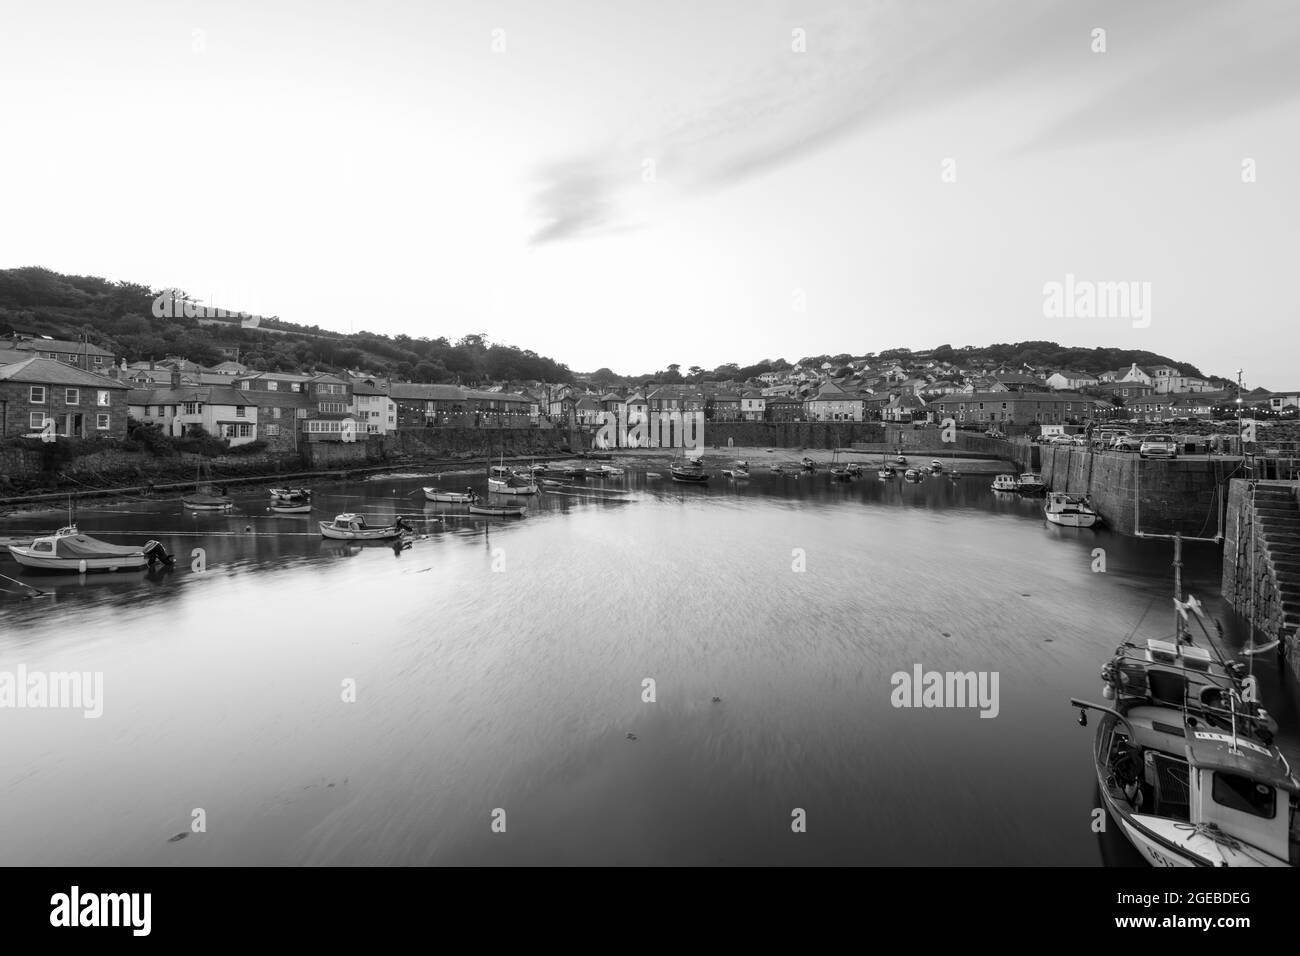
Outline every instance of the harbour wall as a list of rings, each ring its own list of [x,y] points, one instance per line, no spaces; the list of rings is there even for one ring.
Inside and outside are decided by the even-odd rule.
[[[1279,639],[1282,643],[1280,648],[1296,677],[1300,680],[1300,483],[1293,481],[1255,481],[1235,478],[1229,484],[1225,521],[1225,534],[1222,573],[1222,593],[1226,601],[1269,639]]]
[[[1137,455],[1061,445],[1036,446],[1020,442],[1009,442],[1014,459],[1023,470],[1038,470],[1051,490],[1087,496],[1110,529],[1126,534],[1181,534],[1194,537],[1212,537],[1218,533],[1227,478],[1240,464],[1233,459],[1140,459]]]
[[[884,439],[885,429],[880,422],[705,422],[702,443],[709,448],[743,447],[822,448],[828,449],[848,447],[856,442],[879,442]]]

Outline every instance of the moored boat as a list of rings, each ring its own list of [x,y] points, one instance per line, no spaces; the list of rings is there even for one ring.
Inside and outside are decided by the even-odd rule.
[[[512,473],[505,477],[488,477],[488,490],[493,493],[516,495],[532,495],[538,493],[538,487],[535,481],[530,477],[525,477]]]
[[[470,489],[464,492],[453,492],[431,487],[424,487],[423,490],[426,500],[434,502],[457,504],[469,504],[478,500],[478,495]]]
[[[310,499],[312,494],[311,490],[307,488],[297,487],[295,488],[273,488],[269,489],[270,496],[275,501],[298,501],[302,499]]]
[[[750,476],[749,465],[747,461],[739,460],[734,463],[732,468],[723,470],[722,474],[726,477],[738,480],[747,480]]]
[[[273,512],[280,514],[300,514],[309,513],[313,510],[310,501],[306,501],[276,500],[271,503],[270,508]]]
[[[77,573],[92,571],[113,571],[138,569],[160,563],[169,566],[175,562],[157,540],[151,540],[139,547],[115,545],[80,533],[75,526],[68,526],[50,535],[36,537],[30,545],[8,545],[9,554],[22,566],[31,569]]]
[[[403,531],[397,524],[378,527],[368,525],[363,515],[351,513],[344,513],[336,516],[332,522],[320,521],[319,525],[322,536],[332,539],[343,540],[381,540],[399,537]]]
[[[234,505],[233,499],[223,495],[198,493],[181,497],[182,503],[185,508],[198,511],[216,511],[228,509]]]
[[[885,481],[892,480],[895,476],[895,471],[893,467],[886,464],[877,469],[877,474],[878,480]]]
[[[691,459],[686,461],[673,463],[670,470],[672,480],[683,483],[702,484],[708,482],[709,476],[703,467],[702,462],[697,459]]]
[[[814,471],[816,467],[816,464],[814,460],[808,457],[804,457],[801,461],[801,466],[804,471]]]
[[[1092,507],[1086,496],[1081,497],[1073,496],[1058,492],[1049,493],[1045,509],[1045,516],[1049,522],[1063,526],[1084,528],[1091,527],[1097,522],[1099,516]]]
[[[937,475],[942,474],[943,470],[943,465],[940,459],[932,459],[930,466],[930,470],[932,474]]]
[[[1141,644],[1125,641],[1102,669],[1103,695],[1110,706],[1073,698],[1070,705],[1079,708],[1079,724],[1086,726],[1089,709],[1100,714],[1092,753],[1103,803],[1120,830],[1150,864],[1160,866],[1286,867],[1300,863],[1300,784],[1273,739],[1277,724],[1258,702],[1258,686],[1243,664],[1226,660],[1206,628],[1201,606],[1191,597],[1184,604],[1175,595],[1175,607],[1186,622],[1192,613],[1208,641],[1208,649],[1193,643],[1189,632],[1179,623],[1172,641],[1149,639]]]
[[[499,507],[486,505],[471,504],[467,510],[472,514],[493,517],[523,517],[526,513],[526,507],[522,505],[516,506],[503,506]]]
[[[1018,489],[1017,477],[1012,474],[1000,474],[995,477],[992,486],[992,490],[996,492],[1016,492]]]
[[[1036,473],[1029,472],[1021,474],[1017,479],[1016,486],[1017,493],[1025,494],[1044,494],[1047,489],[1046,484],[1040,475]]]
[[[905,480],[918,483],[924,480],[924,473],[919,469],[910,467],[905,470],[904,476]]]

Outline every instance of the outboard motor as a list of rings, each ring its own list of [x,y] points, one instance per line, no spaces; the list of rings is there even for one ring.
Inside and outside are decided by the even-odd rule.
[[[145,545],[143,550],[148,562],[148,566],[151,570],[160,564],[166,568],[174,567],[175,557],[169,554],[158,540],[150,540]]]

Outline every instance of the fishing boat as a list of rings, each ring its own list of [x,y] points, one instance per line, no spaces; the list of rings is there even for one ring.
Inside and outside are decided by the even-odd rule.
[[[877,471],[878,480],[885,481],[895,479],[895,471],[893,467],[887,464],[880,467]]]
[[[523,517],[527,510],[525,506],[503,506],[499,507],[486,505],[471,504],[467,510],[472,514],[493,517]]]
[[[924,480],[924,473],[919,469],[910,467],[905,470],[904,476],[905,480],[918,483]]]
[[[332,522],[320,521],[319,525],[322,536],[332,539],[343,540],[383,540],[399,537],[403,531],[397,524],[379,527],[373,527],[368,525],[363,515],[351,513],[344,513],[336,516]]]
[[[750,477],[749,465],[747,461],[741,460],[737,460],[731,469],[723,469],[722,474],[726,477],[738,480],[748,480]]]
[[[1257,680],[1244,664],[1226,659],[1206,625],[1206,617],[1197,599],[1179,600],[1180,537],[1175,535],[1175,629],[1171,640],[1124,641],[1102,668],[1103,696],[1110,706],[1071,697],[1080,725],[1087,726],[1089,709],[1100,715],[1094,741],[1093,758],[1101,795],[1108,811],[1126,837],[1150,864],[1160,866],[1286,867],[1300,864],[1300,784],[1273,739],[1278,726],[1259,701]],[[1206,641],[1203,646],[1194,641],[1188,625],[1195,620]]]
[[[304,499],[310,499],[312,494],[311,490],[306,488],[272,488],[268,490],[273,501],[296,501]]]
[[[1047,489],[1046,485],[1041,476],[1036,473],[1023,473],[1017,478],[1016,489],[1020,494],[1027,494],[1032,495],[1045,493]]]
[[[1086,528],[1094,526],[1099,517],[1086,496],[1080,497],[1057,492],[1049,494],[1044,514],[1049,522],[1064,526]]]
[[[671,466],[670,473],[673,481],[683,483],[700,484],[707,483],[710,477],[704,469],[701,461],[697,459],[690,459],[679,462],[674,462]]]
[[[75,524],[60,529],[53,534],[35,537],[30,545],[8,545],[8,551],[17,563],[31,569],[77,573],[92,571],[114,571],[139,569],[159,563],[169,566],[175,562],[158,541],[150,540],[140,547],[118,546],[80,533]]]
[[[451,492],[432,487],[423,487],[423,492],[427,501],[454,504],[469,504],[478,500],[478,495],[470,489],[464,492]]]
[[[1018,491],[1018,482],[1017,477],[1013,474],[1000,474],[995,477],[992,486],[992,490],[996,492],[1004,492],[1013,493]]]
[[[832,457],[832,461],[829,473],[832,481],[841,481],[846,482],[852,478],[847,466],[837,463],[838,451],[834,451]]]

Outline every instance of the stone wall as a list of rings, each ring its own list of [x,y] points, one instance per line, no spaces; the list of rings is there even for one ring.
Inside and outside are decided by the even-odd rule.
[[[706,422],[703,431],[703,445],[710,448],[727,448],[729,441],[737,447],[827,448],[848,447],[857,442],[881,442],[884,437],[884,427],[879,422]]]
[[[1212,537],[1218,532],[1221,489],[1238,463],[1230,460],[1140,459],[1134,454],[1096,452],[1077,446],[1047,445],[1016,448],[1017,456],[1025,457],[1037,451],[1040,458],[1039,470],[1050,489],[1088,496],[1109,527],[1122,533],[1180,534],[1198,537]]]

